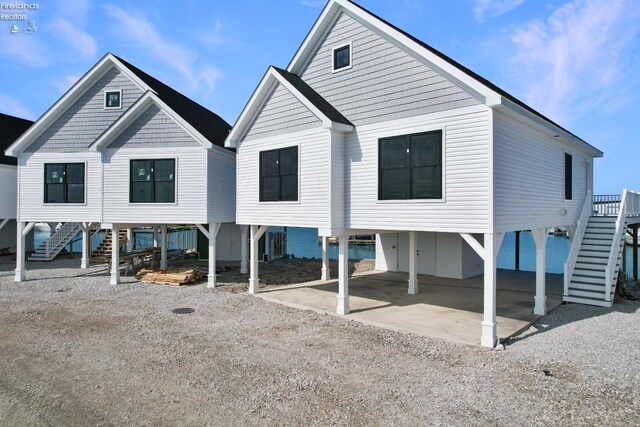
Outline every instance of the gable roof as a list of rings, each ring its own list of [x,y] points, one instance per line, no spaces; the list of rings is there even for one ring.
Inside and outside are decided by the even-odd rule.
[[[134,66],[111,53],[107,53],[86,73],[17,140],[5,151],[8,155],[17,156],[22,152],[32,143],[102,76],[114,66],[132,80],[143,92],[151,91],[157,94],[163,101],[167,105],[214,145],[224,147],[224,141],[229,131],[231,126],[216,114],[205,108]]]
[[[363,7],[350,0],[329,0],[288,66],[287,71],[298,74],[303,70],[318,44],[324,37],[325,33],[342,11],[347,11],[350,15],[367,24],[405,48],[423,58],[432,69],[445,77],[490,107],[506,107],[524,116],[535,119],[559,134],[564,134],[565,138],[581,146],[596,156],[601,157],[603,153],[577,136],[486,79],[434,48],[376,15]]]
[[[228,136],[225,143],[227,147],[234,147],[252,120],[260,111],[277,84],[281,84],[288,91],[320,120],[323,128],[344,132],[351,132],[355,127],[349,120],[298,76],[285,70],[270,66],[244,108]]]
[[[17,158],[6,156],[4,153],[5,149],[12,145],[33,123],[32,121],[0,113],[0,164],[17,166]]]

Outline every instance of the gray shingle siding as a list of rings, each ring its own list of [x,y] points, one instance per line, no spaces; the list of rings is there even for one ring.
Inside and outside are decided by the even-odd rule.
[[[245,140],[251,140],[269,136],[293,132],[317,127],[321,125],[320,120],[312,113],[296,98],[284,87],[278,83],[275,89],[265,104],[261,111],[244,137]]]
[[[108,71],[69,108],[41,135],[27,148],[26,152],[75,152],[87,150],[89,146],[143,94],[142,90],[116,68],[114,67]],[[104,110],[104,89],[109,90],[122,90],[122,109]]]
[[[342,13],[306,67],[301,74],[302,79],[356,125],[360,125],[407,117],[479,104],[479,101],[396,46],[354,19],[346,13]],[[332,73],[332,49],[348,42],[352,42],[352,68]]]
[[[176,147],[199,146],[198,142],[155,105],[152,105],[112,142],[109,147],[114,149],[121,148],[171,147]]]

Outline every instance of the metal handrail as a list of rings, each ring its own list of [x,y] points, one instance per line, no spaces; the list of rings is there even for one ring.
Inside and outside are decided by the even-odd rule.
[[[585,233],[589,218],[592,212],[592,199],[591,192],[590,189],[587,193],[580,216],[577,222],[576,229],[573,235],[569,253],[564,266],[564,295],[569,296],[569,286],[571,277],[575,269],[575,266],[583,238]]]

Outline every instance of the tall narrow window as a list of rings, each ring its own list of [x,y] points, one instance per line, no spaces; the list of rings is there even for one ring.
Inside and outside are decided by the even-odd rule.
[[[85,166],[84,163],[70,163],[66,164],[45,164],[45,203],[84,203]]]
[[[260,152],[260,166],[259,201],[298,201],[298,147],[294,146],[276,150],[272,150]]]
[[[379,140],[379,200],[426,199],[442,199],[442,130],[422,133],[384,138]]]
[[[565,153],[565,165],[564,169],[565,175],[564,173],[565,185],[565,200],[572,200],[572,182],[573,184],[572,175],[572,155]]]
[[[153,160],[131,160],[130,165],[130,203],[175,203],[175,159],[155,159]]]

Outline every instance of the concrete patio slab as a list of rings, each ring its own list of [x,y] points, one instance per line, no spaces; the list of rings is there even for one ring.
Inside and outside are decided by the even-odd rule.
[[[450,279],[419,275],[420,294],[416,295],[407,295],[408,274],[404,273],[374,271],[355,275],[349,279],[351,313],[346,318],[376,326],[473,345],[480,345],[482,315],[483,311],[483,276],[462,280]],[[498,338],[503,339],[516,334],[541,317],[533,314],[535,286],[535,273],[504,270],[498,270],[497,308]],[[319,281],[264,289],[257,295],[266,300],[302,309],[308,309],[337,316],[336,311],[338,284],[336,279],[327,282]],[[547,302],[549,311],[562,303],[563,275],[547,274]]]

